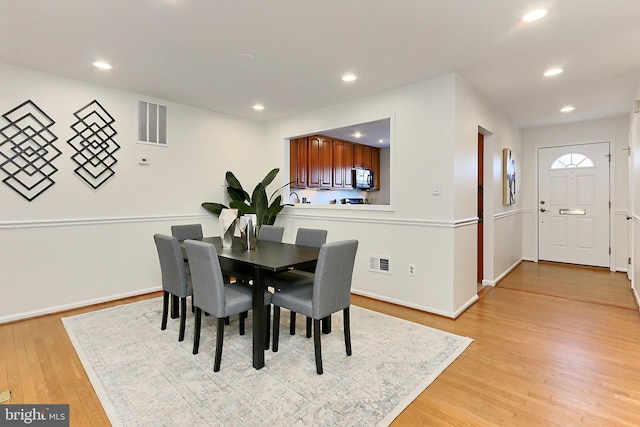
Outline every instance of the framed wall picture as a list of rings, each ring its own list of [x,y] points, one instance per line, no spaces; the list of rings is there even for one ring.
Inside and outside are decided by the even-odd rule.
[[[503,151],[503,205],[511,205],[516,203],[516,164],[514,156],[510,149],[505,148]]]

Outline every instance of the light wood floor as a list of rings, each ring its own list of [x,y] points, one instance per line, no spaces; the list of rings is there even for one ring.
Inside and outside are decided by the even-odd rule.
[[[601,269],[574,267],[558,264],[524,262],[457,319],[453,320],[358,296],[353,297],[354,304],[475,339],[470,347],[394,421],[393,426],[491,426],[561,425],[634,426],[640,425],[640,318],[625,275]],[[70,403],[72,426],[109,426],[108,421],[59,318],[88,311],[159,295],[149,295],[0,326],[0,392],[11,389],[12,399],[7,403]]]

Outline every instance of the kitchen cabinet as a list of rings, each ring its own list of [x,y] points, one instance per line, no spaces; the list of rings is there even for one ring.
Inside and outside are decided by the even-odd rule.
[[[308,138],[302,138],[290,139],[290,179],[292,188],[306,188],[308,179]]]
[[[321,136],[312,136],[308,138],[308,177],[307,186],[313,188],[329,188],[332,186],[333,164],[331,139]]]
[[[358,144],[354,144],[354,167],[356,168],[371,169],[374,173],[374,186],[373,190],[379,190],[380,186],[379,187],[380,157],[380,150],[379,148]]]
[[[290,140],[290,174],[291,188],[332,188],[339,189],[352,187],[352,169],[357,168],[371,169],[374,173],[374,190],[379,190],[380,152],[378,148],[337,139],[333,139],[320,135],[308,137],[294,138]]]
[[[352,177],[351,170],[353,169],[354,161],[354,144],[343,140],[334,139],[332,140],[333,156],[333,188],[351,188],[352,184]]]

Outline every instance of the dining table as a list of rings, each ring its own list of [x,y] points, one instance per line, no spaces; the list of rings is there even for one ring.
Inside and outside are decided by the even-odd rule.
[[[265,281],[265,276],[294,269],[314,269],[318,259],[320,248],[262,240],[257,240],[255,249],[248,250],[239,237],[234,238],[231,248],[223,247],[221,237],[206,237],[196,240],[213,244],[216,250],[222,271],[229,276],[240,275],[252,277],[253,311],[252,321],[253,333],[253,367],[258,370],[265,366],[264,358],[266,335],[266,309],[264,301]]]

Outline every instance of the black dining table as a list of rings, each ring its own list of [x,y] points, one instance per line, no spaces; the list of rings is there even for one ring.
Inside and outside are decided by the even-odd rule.
[[[213,244],[217,252],[221,268],[225,274],[232,276],[238,274],[252,277],[253,307],[252,323],[253,327],[253,368],[258,369],[264,368],[264,358],[266,334],[266,314],[264,300],[264,292],[266,288],[264,279],[266,275],[286,271],[293,268],[304,269],[314,268],[317,262],[320,249],[315,247],[311,247],[292,244],[258,240],[255,249],[247,250],[239,238],[235,238],[231,248],[223,248],[221,237],[206,237],[198,240]]]

